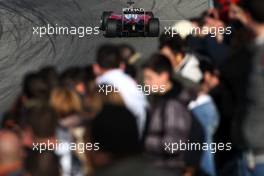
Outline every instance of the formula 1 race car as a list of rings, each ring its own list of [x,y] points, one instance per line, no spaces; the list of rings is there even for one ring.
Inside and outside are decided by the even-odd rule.
[[[133,36],[158,37],[160,32],[160,28],[159,19],[154,17],[153,13],[149,11],[146,11],[142,8],[134,8],[133,6],[134,2],[130,1],[128,2],[129,6],[128,8],[123,8],[122,13],[123,14],[118,14],[111,11],[104,11],[101,17],[101,25],[100,29],[105,32],[105,36],[108,37],[112,37]]]

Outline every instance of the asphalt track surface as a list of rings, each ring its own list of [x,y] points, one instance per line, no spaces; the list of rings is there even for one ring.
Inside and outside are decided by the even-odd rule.
[[[97,46],[105,42],[128,43],[132,45],[146,57],[154,51],[157,47],[157,38],[113,38],[115,39],[105,38],[101,33],[98,35],[88,35],[82,38],[77,35],[46,35],[42,37],[33,34],[33,27],[47,26],[47,24],[72,27],[89,26],[94,27],[99,26],[100,18],[102,12],[111,10],[119,12],[122,7],[126,7],[126,0],[0,0],[0,112],[6,110],[15,99],[21,88],[21,82],[24,74],[30,71],[36,70],[47,65],[56,65],[59,70],[72,66],[89,64],[93,62],[95,53]],[[165,26],[171,25],[178,20],[184,19],[199,15],[203,11],[208,8],[208,4],[207,0],[137,0],[135,6],[141,7],[147,10],[152,10],[157,17],[161,20],[161,30]]]

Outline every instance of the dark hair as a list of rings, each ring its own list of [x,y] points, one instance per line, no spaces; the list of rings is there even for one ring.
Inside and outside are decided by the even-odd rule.
[[[128,156],[135,153],[139,152],[140,146],[139,134],[136,121],[136,117],[128,110],[125,107],[121,106],[107,104],[103,107],[102,111],[98,114],[92,122],[91,127],[91,136],[92,142],[96,142],[100,143],[100,150],[111,153],[115,158]]]
[[[84,77],[85,73],[84,69],[83,69],[79,67],[73,67],[66,69],[60,76],[60,81],[61,85],[65,87],[70,89],[74,89],[75,85],[79,83],[84,81]]]
[[[216,75],[216,72],[217,68],[211,61],[204,59],[203,59],[199,61],[199,67],[203,75],[205,74],[203,73],[209,72],[211,74]],[[204,80],[203,78],[200,82],[202,83]]]
[[[60,172],[60,165],[58,156],[52,151],[45,151],[41,153],[38,152],[40,151],[33,151],[31,150],[27,152],[27,154],[24,164],[25,162],[25,169],[27,173],[33,176],[57,176],[61,175]]]
[[[128,44],[120,44],[118,47],[120,55],[121,56],[123,61],[128,61],[129,57],[130,57],[136,53],[135,49],[130,45]],[[131,55],[125,55],[127,54],[123,51],[128,50],[129,50],[130,54]]]
[[[125,73],[132,77],[132,78],[136,79],[137,75],[137,70],[134,64],[132,63],[130,63],[132,56],[136,54],[136,51],[131,45],[127,44],[121,44],[118,46],[120,57],[121,55],[122,60],[126,65],[125,69]],[[128,53],[126,52],[128,49]]]
[[[159,48],[161,49],[165,47],[169,47],[175,55],[176,54],[181,53],[185,53],[185,40],[182,39],[179,35],[175,35],[172,37],[164,34],[164,35],[161,36],[159,40],[160,44],[159,43]]]
[[[36,105],[36,106],[29,108],[26,110],[24,123],[23,126],[25,127],[29,127],[32,129],[33,133],[34,136],[40,138],[45,138],[54,137],[55,135],[57,124],[58,117],[57,116],[56,112],[52,108],[47,105]]]
[[[56,85],[57,87],[59,82],[58,75],[56,68],[52,66],[45,66],[47,67],[43,67],[39,72],[40,76],[41,76],[48,86],[50,90],[56,87]]]
[[[241,3],[242,8],[249,12],[254,20],[255,20],[260,23],[264,23],[264,1],[262,0],[243,0]]]
[[[48,100],[50,91],[49,88],[48,84],[47,84],[39,73],[30,73],[25,76],[23,83],[23,93],[28,97],[26,98],[33,99]]]
[[[202,73],[208,72],[210,73],[214,73],[216,69],[215,65],[210,61],[205,59],[203,59],[199,61],[199,67]]]
[[[107,44],[100,46],[97,52],[96,61],[99,66],[106,69],[118,68],[120,65],[122,59],[121,57],[117,46],[112,44]]]
[[[92,81],[94,81],[96,77],[93,71],[93,66],[92,65],[88,65],[84,67],[84,79],[85,83]]]
[[[165,72],[169,73],[170,78],[172,78],[173,72],[173,68],[171,63],[169,59],[165,56],[161,54],[153,54],[145,63],[143,66],[143,69],[150,69],[155,72],[159,74],[163,72]]]

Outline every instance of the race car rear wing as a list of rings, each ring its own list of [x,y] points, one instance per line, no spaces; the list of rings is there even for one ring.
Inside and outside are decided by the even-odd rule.
[[[144,14],[145,10],[142,8],[123,8],[123,13],[126,14]]]

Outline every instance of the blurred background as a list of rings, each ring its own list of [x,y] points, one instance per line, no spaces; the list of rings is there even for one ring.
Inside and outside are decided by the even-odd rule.
[[[23,0],[11,1],[0,0],[0,62],[0,176],[47,176],[103,175],[112,176],[136,175],[217,176],[264,176],[264,144],[263,140],[264,88],[264,0],[218,0],[214,1],[190,0],[138,1],[136,5],[152,11],[161,20],[161,33],[159,38],[106,38],[101,34],[82,37],[68,35],[46,35],[41,38],[32,34],[32,27],[56,24],[63,26],[99,26],[100,16],[103,11],[111,10],[118,11],[127,3],[122,1],[38,1]],[[174,35],[163,30],[165,26],[171,26],[179,33]],[[193,143],[200,148],[190,148]],[[193,29],[203,32],[189,32]],[[184,149],[179,148],[185,144]]]

